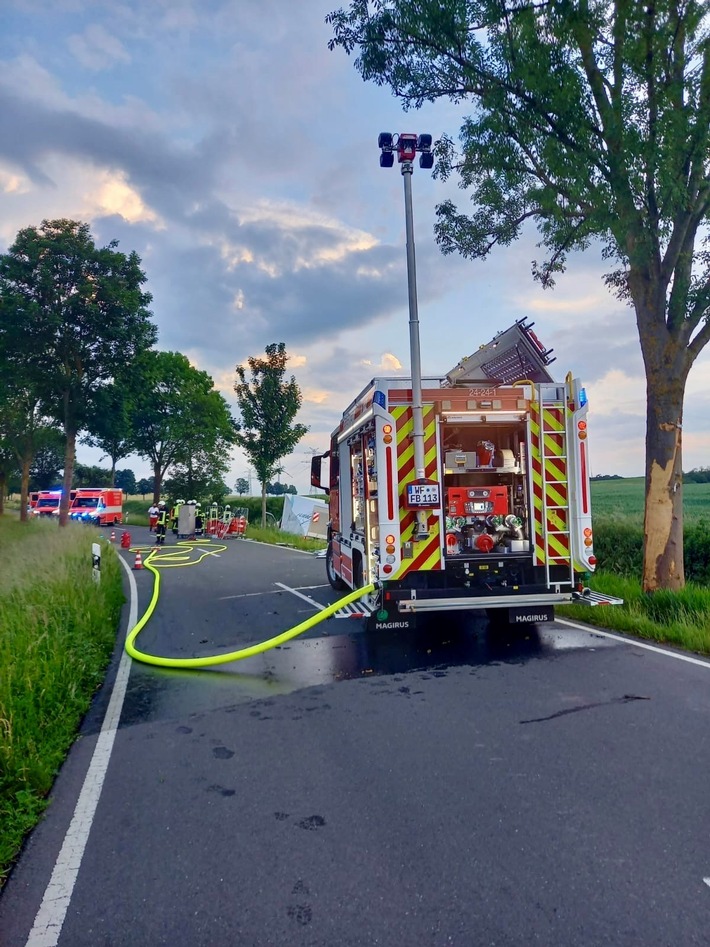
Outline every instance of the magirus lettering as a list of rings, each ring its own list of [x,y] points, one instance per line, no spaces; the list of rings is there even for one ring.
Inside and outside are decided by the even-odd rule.
[[[530,622],[530,623],[547,621],[549,618],[548,614],[542,613],[543,614],[521,615],[516,615],[513,620],[517,623],[524,622]]]
[[[392,622],[376,622],[375,627],[377,629],[404,628],[409,628],[409,621],[394,621]]]

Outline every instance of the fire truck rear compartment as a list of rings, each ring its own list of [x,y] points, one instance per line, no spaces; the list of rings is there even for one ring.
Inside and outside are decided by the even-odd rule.
[[[444,468],[442,472],[445,527],[445,551],[447,564],[460,558],[466,563],[488,556],[527,554],[530,548],[529,521],[530,500],[526,472],[526,430],[524,424],[512,422],[490,424],[482,414],[475,420],[441,425],[439,433],[441,439]],[[515,573],[517,566],[502,569],[504,573]]]

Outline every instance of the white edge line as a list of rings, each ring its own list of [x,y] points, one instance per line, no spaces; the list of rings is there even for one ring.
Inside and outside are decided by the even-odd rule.
[[[703,882],[710,887],[710,877],[705,877],[704,879],[703,877]]]
[[[311,598],[296,590],[280,582],[276,582],[275,584],[282,589],[293,594],[307,602],[319,610],[323,610],[328,606],[322,605]]]
[[[111,696],[87,773],[70,824],[25,947],[56,947],[67,912],[105,778],[125,696],[131,663],[131,659],[124,649],[119,665]],[[130,600],[128,631],[137,625],[137,589],[133,574],[119,553],[118,557],[129,578]]]
[[[710,671],[710,661],[696,658],[690,656],[677,653],[655,646],[643,643],[637,640],[608,632],[599,629],[595,626],[578,624],[568,620],[560,618],[555,618],[555,622],[621,642],[625,644],[653,652],[664,656],[700,666]]]

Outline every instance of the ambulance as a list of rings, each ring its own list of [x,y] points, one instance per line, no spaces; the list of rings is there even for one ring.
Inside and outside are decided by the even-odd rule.
[[[416,406],[410,377],[374,377],[346,409],[325,453],[312,457],[311,484],[328,494],[329,510],[325,573],[334,590],[355,589],[374,583],[376,589],[356,606],[371,628],[413,628],[421,615],[464,610],[485,610],[491,622],[526,625],[554,620],[554,606],[567,603],[618,604],[621,600],[590,591],[587,583],[596,566],[591,510],[588,399],[580,380],[569,373],[562,382],[553,379],[548,367],[554,360],[523,319],[442,376],[419,379],[423,468],[417,471],[414,446]]]
[[[62,494],[62,489],[46,490],[37,492],[34,506],[30,501],[30,515],[43,517],[52,516],[59,516],[59,510]],[[73,490],[70,493],[70,505],[77,491]]]
[[[120,525],[123,521],[123,493],[121,489],[115,488],[78,488],[69,511],[70,519],[88,523],[99,526],[108,525]]]

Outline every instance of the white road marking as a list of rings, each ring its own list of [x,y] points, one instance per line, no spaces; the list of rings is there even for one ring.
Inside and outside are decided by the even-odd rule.
[[[295,595],[307,602],[317,609],[322,610],[328,606],[322,605],[311,598],[301,593],[301,592],[282,583],[278,582],[274,583],[282,589]]]
[[[705,877],[704,879],[703,877],[703,882],[710,887],[710,877]]]
[[[56,947],[68,909],[106,774],[124,700],[132,659],[123,651],[109,703],[88,770],[70,824],[28,939],[26,947]],[[128,631],[137,625],[137,591],[134,576],[120,554],[118,558],[129,576],[130,598]]]
[[[642,649],[651,651],[666,657],[675,659],[703,667],[710,671],[710,660],[703,660],[689,656],[669,651],[659,647],[643,643],[637,640],[598,629],[596,626],[589,626],[583,625],[561,618],[556,618],[554,622],[566,625],[584,631],[621,642],[622,643]]]
[[[248,597],[253,597],[270,594],[280,594],[280,589],[270,590],[266,590],[252,593],[243,593],[232,595],[219,597],[216,601],[223,601],[232,599],[236,599]],[[313,589],[328,588],[328,584],[324,584],[320,585],[299,587],[301,589]],[[290,587],[282,586],[289,591],[293,591]],[[327,606],[317,606],[323,608]]]

